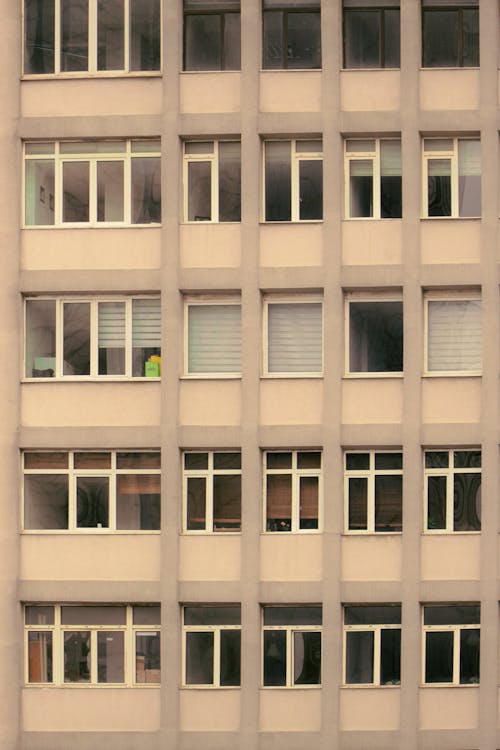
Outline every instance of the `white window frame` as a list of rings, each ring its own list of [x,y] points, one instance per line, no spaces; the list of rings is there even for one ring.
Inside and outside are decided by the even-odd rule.
[[[239,305],[242,310],[242,301],[240,296],[228,296],[222,295],[217,298],[211,295],[184,296],[184,329],[183,333],[184,343],[184,362],[182,379],[201,379],[205,380],[210,379],[241,379],[241,369],[236,372],[189,372],[189,308],[192,306],[209,306]],[[241,340],[244,334],[241,330]]]
[[[324,303],[323,296],[317,295],[310,295],[306,296],[298,295],[291,296],[277,295],[266,295],[263,299],[263,313],[262,320],[263,324],[262,337],[263,347],[262,372],[262,376],[269,379],[298,378],[324,378]],[[303,371],[301,372],[290,371],[278,372],[269,372],[269,305],[274,305],[284,304],[295,305],[310,304],[321,304],[322,349],[322,361],[321,370],[316,372]]]
[[[322,450],[306,449],[302,450],[277,449],[263,451],[263,533],[272,535],[296,533],[303,534],[317,534],[322,532],[323,528],[323,459]],[[277,475],[291,475],[292,492],[291,527],[290,531],[284,532],[267,531],[267,475]],[[318,477],[318,529],[300,529],[300,481],[301,477]],[[283,469],[267,469],[267,456],[274,453],[290,453],[292,457],[292,467]],[[321,464],[320,468],[297,468],[298,458],[298,453],[320,453]]]
[[[61,57],[61,17],[60,0],[54,0],[54,72],[37,74],[24,73],[25,32],[25,12],[24,1],[22,7],[23,35],[23,78],[29,80],[37,80],[58,77],[64,78],[101,77],[114,77],[126,75],[132,77],[152,76],[157,77],[162,75],[162,47],[160,34],[160,66],[158,70],[142,70],[134,71],[130,70],[130,0],[124,0],[124,27],[123,31],[124,49],[124,67],[113,70],[97,70],[97,54],[98,50],[97,29],[98,16],[97,9],[97,0],[88,0],[88,28],[87,32],[89,65],[87,70],[77,71],[61,71],[60,67]],[[162,21],[162,6],[160,2],[160,14],[159,23],[161,29]]]
[[[460,216],[459,211],[459,182],[458,159],[458,145],[460,141],[475,141],[480,142],[479,136],[475,137],[454,137],[452,136],[432,137],[422,136],[422,217],[426,219],[435,220],[449,219],[453,218],[458,219],[470,219],[481,218],[481,216],[476,217]],[[428,161],[438,159],[448,159],[451,161],[450,170],[451,174],[450,178],[451,192],[451,211],[450,215],[444,216],[429,216],[428,209]],[[425,151],[425,140],[451,140],[453,145],[451,150],[431,151]]]
[[[323,631],[323,625],[264,625],[264,613],[262,610],[262,630],[263,634],[261,647],[262,683],[262,688],[274,690],[279,689],[316,689],[321,688],[322,682],[311,684],[295,684],[293,681],[294,669],[294,633],[320,632],[321,636],[321,644],[323,647],[322,629]],[[264,633],[267,631],[282,631],[286,632],[286,685],[281,686],[264,684]],[[318,605],[309,605],[313,607]],[[323,660],[323,652],[321,657]],[[298,604],[297,608],[300,608]]]
[[[63,606],[78,606],[70,604],[57,605],[59,604],[27,603],[23,607],[34,606],[51,606],[54,610],[54,624],[47,625],[33,624],[24,624],[24,686],[30,689],[63,687],[72,689],[97,688],[111,689],[132,687],[143,689],[159,688],[161,683],[144,683],[136,681],[136,637],[138,633],[156,633],[161,635],[161,626],[134,624],[133,619],[134,605],[116,604],[126,608],[126,624],[122,625],[62,625],[61,620],[61,611]],[[120,683],[98,682],[97,677],[98,660],[97,643],[98,632],[106,632],[111,631],[124,633],[124,681]],[[85,631],[90,632],[90,673],[91,677],[90,682],[73,683],[64,681],[64,633],[69,632],[80,632]],[[29,682],[28,632],[52,632],[52,658],[53,682]],[[107,606],[99,604],[95,606]]]
[[[159,295],[138,295],[125,297],[121,296],[91,297],[58,297],[41,295],[24,297],[24,345],[22,369],[22,381],[42,383],[74,380],[79,381],[100,380],[109,380],[158,381],[162,376],[133,376],[132,371],[132,356],[133,342],[132,319],[133,301],[141,299],[160,299]],[[55,302],[56,313],[55,346],[56,351],[54,376],[50,378],[26,377],[26,352],[28,331],[27,326],[27,305],[28,301],[48,301]],[[117,302],[125,304],[125,374],[99,374],[98,369],[99,364],[98,311],[99,303]],[[64,305],[69,303],[82,303],[90,305],[90,325],[89,329],[90,349],[90,375],[69,375],[63,373],[64,365]]]
[[[404,463],[402,469],[375,469],[375,456],[380,453],[385,454],[390,453],[403,455],[402,449],[391,449],[385,450],[381,448],[379,449],[344,449],[344,533],[350,535],[385,535],[389,534],[396,535],[400,535],[402,531],[375,531],[375,478],[378,476],[404,476]],[[367,478],[367,529],[349,529],[349,478]],[[346,469],[347,454],[359,454],[369,454],[370,465],[369,469]]]
[[[446,625],[428,625],[424,624],[424,613],[425,607],[431,605],[423,605],[421,614],[422,628],[422,686],[427,687],[434,687],[441,686],[448,687],[452,686],[461,687],[479,687],[479,683],[460,683],[460,632],[463,630],[481,630],[480,623],[474,624],[462,624],[456,625],[452,624]],[[426,682],[426,656],[427,638],[426,634],[430,632],[453,632],[453,681],[440,683],[436,682]],[[460,604],[455,605],[460,607]],[[453,606],[452,604],[447,606]]]
[[[424,296],[424,377],[448,377],[452,376],[461,377],[474,377],[482,375],[482,370],[457,370],[449,371],[429,370],[428,365],[429,323],[429,315],[428,311],[429,303],[434,301],[441,302],[462,302],[477,301],[482,302],[481,293],[476,291],[466,290],[462,292],[448,292],[444,291],[438,292],[427,292]]]
[[[21,454],[23,479],[21,494],[21,515],[22,533],[27,535],[102,534],[152,534],[157,535],[161,533],[161,529],[116,529],[117,477],[121,475],[149,475],[153,474],[161,476],[161,469],[146,468],[142,469],[117,469],[117,453],[156,453],[160,450],[108,450],[104,449],[93,451],[78,450],[66,451],[27,450]],[[25,506],[24,497],[24,478],[28,475],[55,475],[68,477],[68,529],[24,529]],[[100,477],[109,479],[108,527],[77,527],[77,481],[78,477]],[[24,468],[24,459],[25,453],[53,453],[66,452],[68,456],[68,469],[30,469]],[[107,469],[84,469],[74,468],[74,459],[75,453],[109,453],[111,457],[111,467]]]
[[[242,469],[214,469],[214,455],[221,453],[241,453],[240,449],[236,450],[227,449],[214,451],[188,450],[184,451],[182,455],[183,487],[183,509],[182,530],[183,534],[192,535],[202,535],[211,534],[222,535],[234,534],[241,535],[241,518],[240,521],[240,529],[232,531],[219,531],[213,528],[213,485],[215,476],[229,476],[242,475]],[[205,478],[206,517],[205,520],[205,529],[201,530],[193,530],[187,528],[188,494],[188,478]],[[185,469],[185,456],[196,453],[208,454],[208,469]]]
[[[182,643],[182,687],[186,689],[212,689],[239,690],[242,684],[225,686],[220,684],[221,649],[220,651],[221,632],[225,630],[235,630],[241,632],[241,625],[228,625],[224,624],[210,625],[186,625],[184,622],[184,607],[183,610]],[[186,667],[187,661],[187,632],[204,633],[213,633],[213,684],[207,684],[204,683],[200,684],[187,683]]]
[[[184,223],[189,224],[212,224],[216,223],[233,224],[237,224],[241,222],[221,222],[219,218],[219,143],[240,143],[240,141],[233,139],[229,140],[184,141],[183,146],[183,209]],[[196,162],[210,162],[211,188],[211,218],[207,220],[189,220],[189,164]],[[212,144],[214,150],[203,153],[196,153],[190,154],[186,153],[186,144],[197,143],[203,143]]]
[[[324,221],[324,205],[323,208],[323,217],[320,219],[300,219],[300,186],[299,182],[301,161],[319,161],[323,162],[323,143],[322,138],[312,137],[300,137],[291,139],[283,138],[265,138],[263,142],[262,155],[262,222],[268,224],[305,223],[320,223]],[[266,144],[273,142],[283,142],[290,143],[291,151],[291,194],[290,221],[275,221],[266,219],[266,197],[265,193],[266,159]],[[316,141],[321,147],[316,151],[301,151],[297,149],[297,144],[301,141]],[[324,197],[324,182],[323,184],[323,199]]]
[[[344,138],[344,215],[346,220],[363,221],[381,220],[381,141],[398,141],[401,145],[401,138],[379,138],[363,137],[347,138]],[[351,216],[351,212],[350,199],[351,195],[350,186],[350,163],[357,161],[366,161],[371,159],[373,167],[372,182],[373,208],[372,216],[362,217],[357,217]],[[347,143],[356,141],[361,142],[374,141],[375,149],[356,152],[347,152]],[[401,217],[397,220],[401,221]]]
[[[401,302],[403,314],[404,315],[402,294],[397,292],[380,294],[359,292],[346,292],[344,296],[344,359],[345,365],[344,378],[366,378],[370,379],[377,378],[402,378],[404,374],[404,370],[398,371],[350,371],[350,307],[351,303],[368,303]],[[404,332],[403,334],[403,357],[404,355]]]
[[[481,447],[471,448],[453,448],[451,449],[438,447],[433,449],[428,448],[424,449],[423,461],[424,477],[424,533],[431,535],[454,534],[480,534],[482,530],[460,531],[455,531],[453,527],[454,521],[454,478],[455,474],[478,474],[482,475],[482,466],[476,467],[454,467],[454,456],[455,452],[469,451],[473,452],[478,451],[481,453]],[[428,529],[428,479],[432,476],[446,477],[446,529]],[[427,468],[425,465],[425,455],[429,452],[443,452],[448,453],[448,468]]]
[[[109,139],[109,144],[120,143],[124,145],[124,151],[118,152],[61,153],[60,145],[64,141],[24,141],[23,149],[22,229],[86,228],[98,228],[130,226],[135,227],[160,227],[162,222],[133,224],[131,219],[132,177],[132,161],[136,158],[161,158],[161,147],[155,151],[132,151],[132,144],[149,140],[153,142],[160,139],[135,138],[137,139]],[[29,161],[43,161],[54,163],[54,224],[27,224],[26,219],[26,166]],[[123,221],[97,221],[97,162],[118,162],[123,164],[124,204]],[[83,163],[89,163],[89,222],[63,222],[63,164],[68,163]],[[26,154],[26,145],[37,143],[55,146],[53,153],[33,154]],[[88,140],[80,139],[74,143],[81,143]],[[93,139],[88,139],[91,144]]]
[[[343,685],[349,688],[355,688],[369,686],[373,686],[385,688],[391,688],[398,687],[401,685],[381,684],[380,679],[381,657],[381,634],[382,630],[402,630],[401,624],[364,624],[354,625],[345,623],[345,609],[351,605],[346,604],[344,608],[343,647]],[[346,670],[347,668],[347,632],[374,632],[373,653],[373,681],[369,683],[348,683]]]

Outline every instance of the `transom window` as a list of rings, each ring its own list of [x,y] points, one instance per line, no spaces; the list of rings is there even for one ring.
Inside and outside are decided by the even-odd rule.
[[[424,217],[481,217],[481,156],[479,139],[463,138],[423,138],[423,149],[424,168],[423,173],[423,197]]]
[[[25,226],[72,226],[137,225],[156,224],[161,221],[160,140],[128,140],[37,142],[26,142],[24,146],[25,160]]]
[[[112,685],[141,686],[160,684],[160,606],[156,604],[148,605],[30,605],[25,605],[25,680],[27,684],[53,686]]]
[[[195,452],[190,451],[183,454],[184,480],[184,497],[183,530],[187,532],[239,532],[241,528],[241,454],[237,452]]]
[[[298,221],[319,220],[323,219],[323,185],[322,140],[269,140],[264,143],[264,162],[265,185],[264,214],[266,222],[283,221]]]
[[[322,501],[322,455],[320,451],[269,451],[264,453],[265,495],[265,532],[298,532],[317,531],[320,527],[320,516]]]
[[[304,297],[292,299],[269,298],[264,300],[264,374],[270,376],[282,376],[321,375],[323,371],[323,305],[321,299]]]
[[[479,684],[480,666],[480,606],[476,604],[443,604],[441,605],[424,605],[423,611],[424,650],[423,665],[423,683],[428,684],[439,684],[468,685]]]
[[[139,72],[160,70],[160,0],[37,0],[24,0],[24,75],[72,73]]]
[[[154,531],[160,529],[161,473],[160,452],[135,452],[41,451],[25,451],[23,455],[23,470],[24,478],[23,527],[25,531],[68,531],[77,532]]]
[[[468,532],[481,530],[481,450],[441,450],[425,450],[425,469],[426,499],[424,507],[424,520],[426,532]]]
[[[344,683],[350,685],[400,685],[401,619],[401,605],[344,605]]]
[[[345,212],[346,218],[373,218],[377,219],[394,218],[402,218],[402,186],[401,143],[400,139],[346,139],[345,144]]]
[[[25,378],[91,378],[95,377],[132,378],[158,378],[161,373],[161,310],[159,297],[145,297],[121,298],[112,297],[106,299],[94,300],[71,298],[35,298],[26,300],[26,325]]]
[[[263,685],[270,687],[300,687],[321,685],[321,640],[322,606],[287,606],[263,606]]]
[[[263,0],[263,69],[313,69],[321,67],[321,27],[320,0]]]
[[[402,452],[371,451],[349,451],[345,453],[345,530],[349,533],[367,533],[402,532],[402,499],[403,479]]]
[[[425,301],[426,325],[427,339],[425,369],[428,374],[437,374],[441,373],[462,375],[467,374],[480,374],[482,369],[482,322],[481,301],[478,294],[469,292],[458,297],[451,295],[428,294]]]
[[[365,296],[357,293],[348,293],[346,297],[346,318],[348,350],[346,360],[348,374],[360,376],[374,374],[381,375],[400,374],[403,370],[403,304],[399,295],[383,299],[378,295]]]
[[[239,70],[241,66],[240,55],[240,0],[184,0],[184,71],[195,71]]]
[[[423,67],[478,67],[480,54],[479,47],[479,0],[422,0],[422,35]]]
[[[185,313],[185,335],[186,339],[185,358],[185,374],[202,377],[211,376],[223,377],[240,375],[241,371],[241,304],[239,299],[230,299],[199,298],[186,300]]]
[[[237,605],[190,605],[183,608],[183,649],[184,653],[182,682],[184,686],[223,687],[240,687],[241,653],[241,607]]]
[[[343,0],[344,46],[344,68],[400,68],[400,15],[399,0]]]
[[[204,142],[190,141],[184,143],[184,219],[188,222],[241,222],[241,144],[237,141],[212,141]]]

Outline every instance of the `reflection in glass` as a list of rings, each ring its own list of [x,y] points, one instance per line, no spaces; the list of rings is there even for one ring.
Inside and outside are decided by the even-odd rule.
[[[25,169],[25,221],[27,225],[53,225],[55,221],[54,204],[54,159],[26,160]]]
[[[190,161],[187,166],[188,174],[188,221],[211,221],[212,217],[211,190],[211,178],[212,164],[208,161]]]
[[[156,71],[160,69],[160,0],[129,0],[130,14],[129,42],[130,52],[130,71]]]
[[[380,475],[375,477],[375,531],[400,532],[402,529],[402,475]]]
[[[317,220],[323,218],[323,165],[322,160],[300,160],[299,165],[299,216],[300,220]]]
[[[214,682],[213,665],[214,651],[214,632],[186,632],[186,685],[212,685]]]
[[[373,216],[373,162],[370,158],[369,160],[351,160],[349,164],[350,174],[350,216],[354,218]]]
[[[286,686],[286,631],[264,631],[264,686]]]
[[[53,661],[52,632],[39,631],[41,632],[28,631],[28,683],[51,683],[53,680]]]
[[[24,74],[46,74],[54,72],[54,33],[55,29],[54,14],[54,0],[25,0],[24,11],[24,48],[25,52],[24,59]]]
[[[124,635],[123,631],[101,631],[97,633],[97,659],[98,683],[124,683]]]
[[[60,0],[61,30],[61,54],[60,67],[61,71],[88,71],[88,0]]]
[[[265,146],[265,221],[291,221],[291,143],[285,141],[277,142],[267,142]]]
[[[116,529],[155,530],[160,530],[160,511],[161,501],[160,488],[161,478],[160,474],[146,475],[121,474],[117,476],[116,503]]]
[[[268,474],[266,478],[267,518],[266,531],[291,531],[292,495],[292,479],[291,475],[283,474],[276,475]]]
[[[350,372],[401,372],[403,368],[403,310],[401,302],[351,302],[349,308],[349,353],[349,366]]]
[[[321,632],[293,632],[293,645],[294,685],[315,684],[321,684]]]
[[[24,528],[28,530],[55,530],[68,528],[68,475],[32,474],[26,474],[24,478]]]
[[[123,221],[124,217],[124,161],[97,161],[97,222],[116,222]]]
[[[142,684],[146,683],[153,684],[160,684],[160,632],[153,632],[145,631],[136,633],[136,683]]]
[[[98,0],[97,5],[97,70],[124,70],[124,0]]]
[[[241,144],[238,142],[220,142],[218,147],[219,161],[219,221],[224,222],[239,222],[241,219]]]
[[[427,529],[434,530],[446,529],[446,506],[447,480],[445,476],[429,476],[427,479],[427,501],[428,505],[427,510],[428,517],[427,522]]]
[[[349,477],[349,530],[366,530],[368,521],[367,516],[367,497],[368,487],[367,478],[363,477]]]
[[[451,216],[451,159],[428,159],[428,216]]]
[[[238,630],[220,630],[220,686],[240,686],[241,641],[241,632]]]
[[[64,303],[63,308],[63,375],[90,375],[90,303]]]
[[[373,659],[374,635],[374,631],[348,631],[346,634],[346,684],[369,684],[373,683],[374,664]]]
[[[189,477],[187,480],[187,530],[205,530],[206,524],[206,479],[203,477]]]
[[[109,525],[109,477],[77,477],[77,528],[107,528]]]
[[[241,527],[241,475],[215,475],[213,478],[213,531],[238,531]]]
[[[54,377],[56,369],[56,305],[54,300],[28,300],[26,304],[26,351],[25,355],[26,365],[25,377],[35,377],[39,378]]]
[[[454,474],[454,483],[453,487],[454,497],[454,531],[481,531],[481,473],[456,473]]]
[[[90,639],[91,635],[89,631],[72,631],[68,632],[64,632],[64,683],[90,682],[90,664],[91,654]]]
[[[389,684],[394,685],[400,685],[401,630],[397,629],[381,629],[381,651],[380,674],[380,684],[385,685]]]
[[[480,629],[465,629],[460,631],[460,684],[478,684],[480,673]]]
[[[63,211],[62,222],[89,222],[89,162],[63,162]]]
[[[160,157],[133,157],[131,167],[131,223],[138,224],[160,223],[161,219],[161,188]]]

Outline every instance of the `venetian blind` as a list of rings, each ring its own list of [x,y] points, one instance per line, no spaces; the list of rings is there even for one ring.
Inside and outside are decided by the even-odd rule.
[[[134,299],[132,303],[132,346],[139,348],[161,348],[161,309],[160,298],[143,299]]]
[[[481,323],[481,304],[479,300],[465,300],[461,301],[430,301],[428,305],[428,371],[480,371],[482,366]]]
[[[268,372],[322,372],[322,303],[277,303],[268,305]]]
[[[188,373],[239,373],[241,369],[241,306],[237,304],[219,305],[190,305],[188,315]]]

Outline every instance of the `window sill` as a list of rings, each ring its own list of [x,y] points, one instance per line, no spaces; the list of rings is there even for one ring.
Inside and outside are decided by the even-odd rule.
[[[300,225],[323,224],[324,219],[312,219],[310,220],[266,220],[262,220],[258,223],[262,226],[273,226],[294,225],[292,226]]]
[[[321,690],[322,686],[321,684],[317,684],[309,685],[306,684],[302,685],[278,686],[271,686],[261,685],[260,689],[264,691],[274,690],[275,691],[280,690],[285,691],[308,690]]]
[[[259,72],[262,73],[278,73],[280,74],[292,72],[295,73],[309,73],[313,72],[322,73],[322,67],[318,68],[271,68],[267,69],[261,68]]]
[[[198,75],[203,74],[201,75],[222,74],[230,74],[241,73],[241,67],[240,69],[228,70],[222,70],[218,69],[210,70],[184,70],[180,71],[180,76],[189,75]]]
[[[153,377],[103,376],[64,376],[62,377],[40,378],[21,378],[21,384],[28,384],[51,383],[86,383],[90,382],[109,383],[121,383],[125,382],[129,383],[138,382],[145,383],[150,382],[161,383],[161,377]]]
[[[98,229],[162,229],[162,223],[136,224],[125,224],[121,222],[111,223],[103,223],[96,224],[82,223],[70,224],[34,225],[22,225],[21,230],[55,230],[78,229],[85,229],[87,230]]]
[[[181,685],[179,689],[183,691],[185,690],[190,691],[194,690],[197,691],[204,690],[228,691],[232,692],[241,690],[241,686],[228,686],[206,685]]]
[[[65,689],[77,690],[82,689],[105,689],[103,690],[118,689],[122,690],[125,689],[148,689],[161,689],[161,683],[151,683],[125,684],[121,683],[111,684],[91,684],[87,683],[81,684],[71,683],[67,683],[55,685],[52,683],[26,683],[23,687],[30,690],[37,689],[46,689],[48,688],[56,690]]]
[[[213,226],[213,225],[217,226],[236,225],[236,226],[241,225],[241,221],[225,221],[203,220],[197,220],[195,221],[185,221],[181,222],[180,226]]]
[[[478,689],[480,686],[480,682],[476,683],[467,684],[445,683],[422,683],[419,687],[423,689],[436,688],[442,689],[447,688],[461,689],[468,688]]]
[[[479,70],[480,66],[446,66],[440,67],[442,66],[422,66],[418,69],[421,71],[434,70],[462,71],[460,70]]]
[[[55,73],[33,74],[23,74],[20,79],[22,81],[69,80],[95,79],[138,78],[158,78],[163,76],[162,71],[123,71],[88,71],[84,72],[80,71]]]
[[[422,373],[422,379],[445,378],[459,378],[457,377],[466,378],[470,377],[473,378],[478,378],[482,377],[482,372],[455,371],[445,372],[440,372],[426,372]]]
[[[345,373],[341,379],[347,380],[351,380],[356,379],[360,380],[371,379],[369,380],[378,379],[403,379],[405,373],[401,372],[367,372],[365,373],[362,372],[358,373]]]
[[[402,536],[402,531],[397,532],[393,531],[345,531],[341,533],[341,537],[366,537],[368,536],[373,537],[377,537],[381,536],[385,537],[389,536],[400,537]]]
[[[230,373],[226,374],[222,373],[202,373],[198,374],[185,374],[180,376],[179,379],[180,381],[203,380],[241,380],[242,378],[241,373]]]
[[[433,222],[438,221],[481,221],[482,217],[480,216],[474,216],[470,217],[464,216],[421,216],[419,221],[428,221]]]
[[[199,537],[211,537],[218,538],[230,536],[231,537],[242,537],[242,531],[226,531],[222,532],[212,531],[203,531],[185,530],[178,533],[180,537],[190,537],[194,538]]]
[[[267,380],[288,379],[319,380],[324,378],[324,373],[265,373],[260,376],[260,380],[266,381]]]
[[[383,67],[368,67],[366,68],[360,67],[353,68],[355,67],[349,68],[345,67],[341,68],[341,72],[360,72],[365,73],[387,71],[393,72],[395,71],[399,71],[402,69],[399,67]]]
[[[324,533],[322,529],[310,529],[312,530],[282,531],[261,531],[260,535],[265,537],[284,536],[320,536]]]
[[[378,685],[373,683],[371,684],[341,684],[341,690],[347,690],[351,689],[360,690],[370,690],[377,689],[388,690],[401,689],[401,684],[392,684]]]
[[[435,530],[433,531],[429,530],[421,532],[421,536],[426,537],[440,537],[447,536],[445,537],[456,536],[481,536],[481,530],[467,531],[446,531],[441,529],[439,530]]]
[[[98,528],[88,528],[84,529],[56,529],[50,530],[38,529],[23,529],[19,534],[29,536],[52,536],[73,536],[78,537],[93,534],[101,536],[146,536],[150,535],[157,536],[161,535],[161,530],[115,530],[107,528],[100,529]]]
[[[386,218],[369,216],[363,217],[351,217],[347,216],[342,219],[343,222],[365,222],[369,221],[374,222],[384,222],[384,223],[393,221],[397,221],[402,222],[402,217],[384,217]]]

